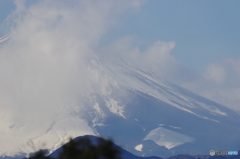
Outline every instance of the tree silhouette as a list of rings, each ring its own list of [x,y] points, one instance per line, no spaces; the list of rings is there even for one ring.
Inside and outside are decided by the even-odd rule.
[[[54,158],[59,159],[121,159],[120,154],[120,152],[118,148],[113,142],[113,141],[109,139],[107,140],[100,137],[101,138],[96,138],[96,140],[91,140],[91,138],[87,137],[81,137],[73,140],[72,137],[69,142],[61,147],[60,149],[55,152],[56,153]],[[41,150],[33,154],[29,159],[53,159],[52,155],[48,156],[45,156],[45,150]]]

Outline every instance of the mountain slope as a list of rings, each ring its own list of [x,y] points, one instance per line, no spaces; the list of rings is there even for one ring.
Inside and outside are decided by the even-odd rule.
[[[211,101],[170,83],[161,79],[159,79],[148,73],[141,70],[134,70],[126,65],[121,65],[106,63],[102,62],[104,66],[109,68],[109,72],[111,72],[117,81],[122,84],[121,88],[125,88],[124,92],[118,96],[114,96],[115,90],[111,89],[112,93],[107,97],[104,95],[98,95],[98,99],[104,100],[99,102],[99,106],[103,111],[105,106],[109,106],[109,110],[115,114],[109,115],[105,115],[104,121],[100,124],[105,126],[95,126],[95,128],[101,135],[112,136],[120,145],[124,145],[126,149],[135,154],[143,156],[150,155],[157,155],[165,157],[175,154],[181,153],[198,154],[208,154],[211,149],[219,150],[222,149],[237,149],[239,146],[240,120],[238,113],[225,107]],[[141,151],[137,151],[134,147],[141,145]],[[94,121],[90,121],[94,126]],[[108,86],[113,88],[113,86]]]
[[[0,156],[24,156],[34,151],[38,148],[42,148],[42,144],[46,143],[46,148],[52,151],[56,149],[70,137],[75,137],[85,135],[93,135],[113,138],[117,145],[121,146],[135,155],[142,156],[154,156],[167,157],[185,153],[193,155],[200,154],[209,154],[209,150],[237,150],[240,146],[240,114],[223,106],[193,93],[155,76],[147,71],[134,68],[129,64],[120,60],[113,60],[95,55],[88,57],[85,63],[80,65],[83,70],[80,74],[86,83],[79,83],[80,86],[75,85],[69,88],[57,89],[52,94],[40,88],[49,86],[49,82],[55,86],[56,83],[62,86],[69,75],[77,74],[76,69],[69,68],[69,74],[59,75],[59,81],[52,81],[50,77],[41,76],[44,72],[39,72],[32,78],[23,77],[18,79],[12,89],[16,90],[16,94],[12,95],[17,103],[12,103],[11,98],[2,98],[0,117],[0,122],[1,126],[0,131]],[[77,91],[86,85],[92,91],[75,95],[71,90]],[[47,67],[45,71],[51,70],[54,76],[55,70]],[[68,96],[63,99],[57,98],[64,95]],[[74,76],[71,82],[79,79]],[[51,85],[50,89],[56,89]],[[60,95],[55,98],[55,94]],[[11,62],[6,64],[13,65]],[[28,105],[33,107],[24,107]]]

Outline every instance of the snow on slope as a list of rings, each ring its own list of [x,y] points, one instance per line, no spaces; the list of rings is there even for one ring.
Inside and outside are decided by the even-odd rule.
[[[187,142],[193,142],[194,140],[194,139],[188,136],[172,131],[165,128],[159,127],[149,132],[147,135],[143,140],[152,140],[156,143],[161,146],[165,146],[166,148],[170,149],[179,145],[183,144]]]
[[[142,151],[143,145],[141,144],[138,145],[134,148],[138,151]]]
[[[75,137],[88,134],[95,135],[94,131],[90,128],[86,122],[79,118],[66,116],[61,116],[63,117],[58,117],[50,119],[46,119],[46,121],[37,121],[39,120],[25,118],[24,120],[29,120],[21,124],[16,120],[12,125],[7,124],[10,123],[3,117],[0,121],[1,128],[0,143],[0,156],[14,156],[33,152],[35,148],[36,149],[42,148],[43,144],[49,149],[53,150],[57,148],[62,145],[62,143],[66,142],[70,136]]]
[[[104,60],[103,65],[109,70],[113,77],[117,77],[114,79],[117,80],[120,84],[124,85],[127,89],[134,90],[144,93],[156,98],[184,111],[191,113],[199,117],[209,120],[216,121],[217,123],[217,120],[212,119],[205,116],[203,116],[194,112],[194,110],[199,109],[206,109],[204,110],[209,111],[213,114],[216,115],[220,115],[227,116],[227,113],[222,111],[218,108],[214,106],[210,105],[207,105],[187,96],[186,96],[177,90],[174,85],[162,79],[160,79],[154,76],[146,71],[143,71],[138,69],[134,69],[125,63],[125,65],[121,64],[112,63]]]
[[[0,47],[9,39],[9,35],[8,34],[2,37],[0,37]]]

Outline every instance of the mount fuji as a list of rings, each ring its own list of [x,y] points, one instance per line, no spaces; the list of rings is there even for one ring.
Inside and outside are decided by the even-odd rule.
[[[144,157],[151,156],[167,157],[179,154],[189,154],[193,155],[204,154],[209,154],[209,150],[238,150],[240,147],[240,115],[239,113],[224,106],[202,97],[176,85],[158,77],[148,71],[132,67],[129,63],[119,60],[111,61],[106,58],[97,56],[93,56],[84,64],[88,73],[95,77],[95,81],[90,83],[91,92],[78,97],[77,102],[71,102],[71,99],[63,100],[53,104],[59,104],[59,107],[39,109],[40,115],[45,117],[39,119],[36,112],[36,118],[26,112],[20,118],[13,120],[8,117],[8,110],[1,108],[0,117],[0,156],[5,157],[7,156],[24,157],[38,148],[44,146],[52,152],[58,148],[69,139],[67,137],[74,137],[86,135],[93,135],[113,138],[116,144],[127,150],[135,155]],[[25,98],[30,100],[31,95],[26,97],[17,97],[19,100]],[[22,92],[28,91],[27,87],[21,86]],[[0,40],[3,41],[1,47],[4,47],[6,36]],[[41,85],[37,83],[33,83],[40,89]],[[37,103],[41,108],[41,103]],[[33,108],[38,110],[38,106]]]

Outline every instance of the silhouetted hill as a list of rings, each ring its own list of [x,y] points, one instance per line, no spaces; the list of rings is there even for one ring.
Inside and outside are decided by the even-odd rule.
[[[120,153],[120,157],[123,159],[162,159],[162,158],[154,156],[150,157],[139,157],[132,154],[126,150],[115,144],[114,143],[114,147],[119,150]],[[76,141],[86,138],[90,139],[90,140],[94,145],[97,144],[98,144],[99,137],[94,136],[90,135],[86,135],[84,136],[78,137],[72,140],[75,141]],[[61,153],[63,148],[61,146],[60,148],[56,150],[51,154],[50,153],[49,157],[54,158],[58,158]]]

